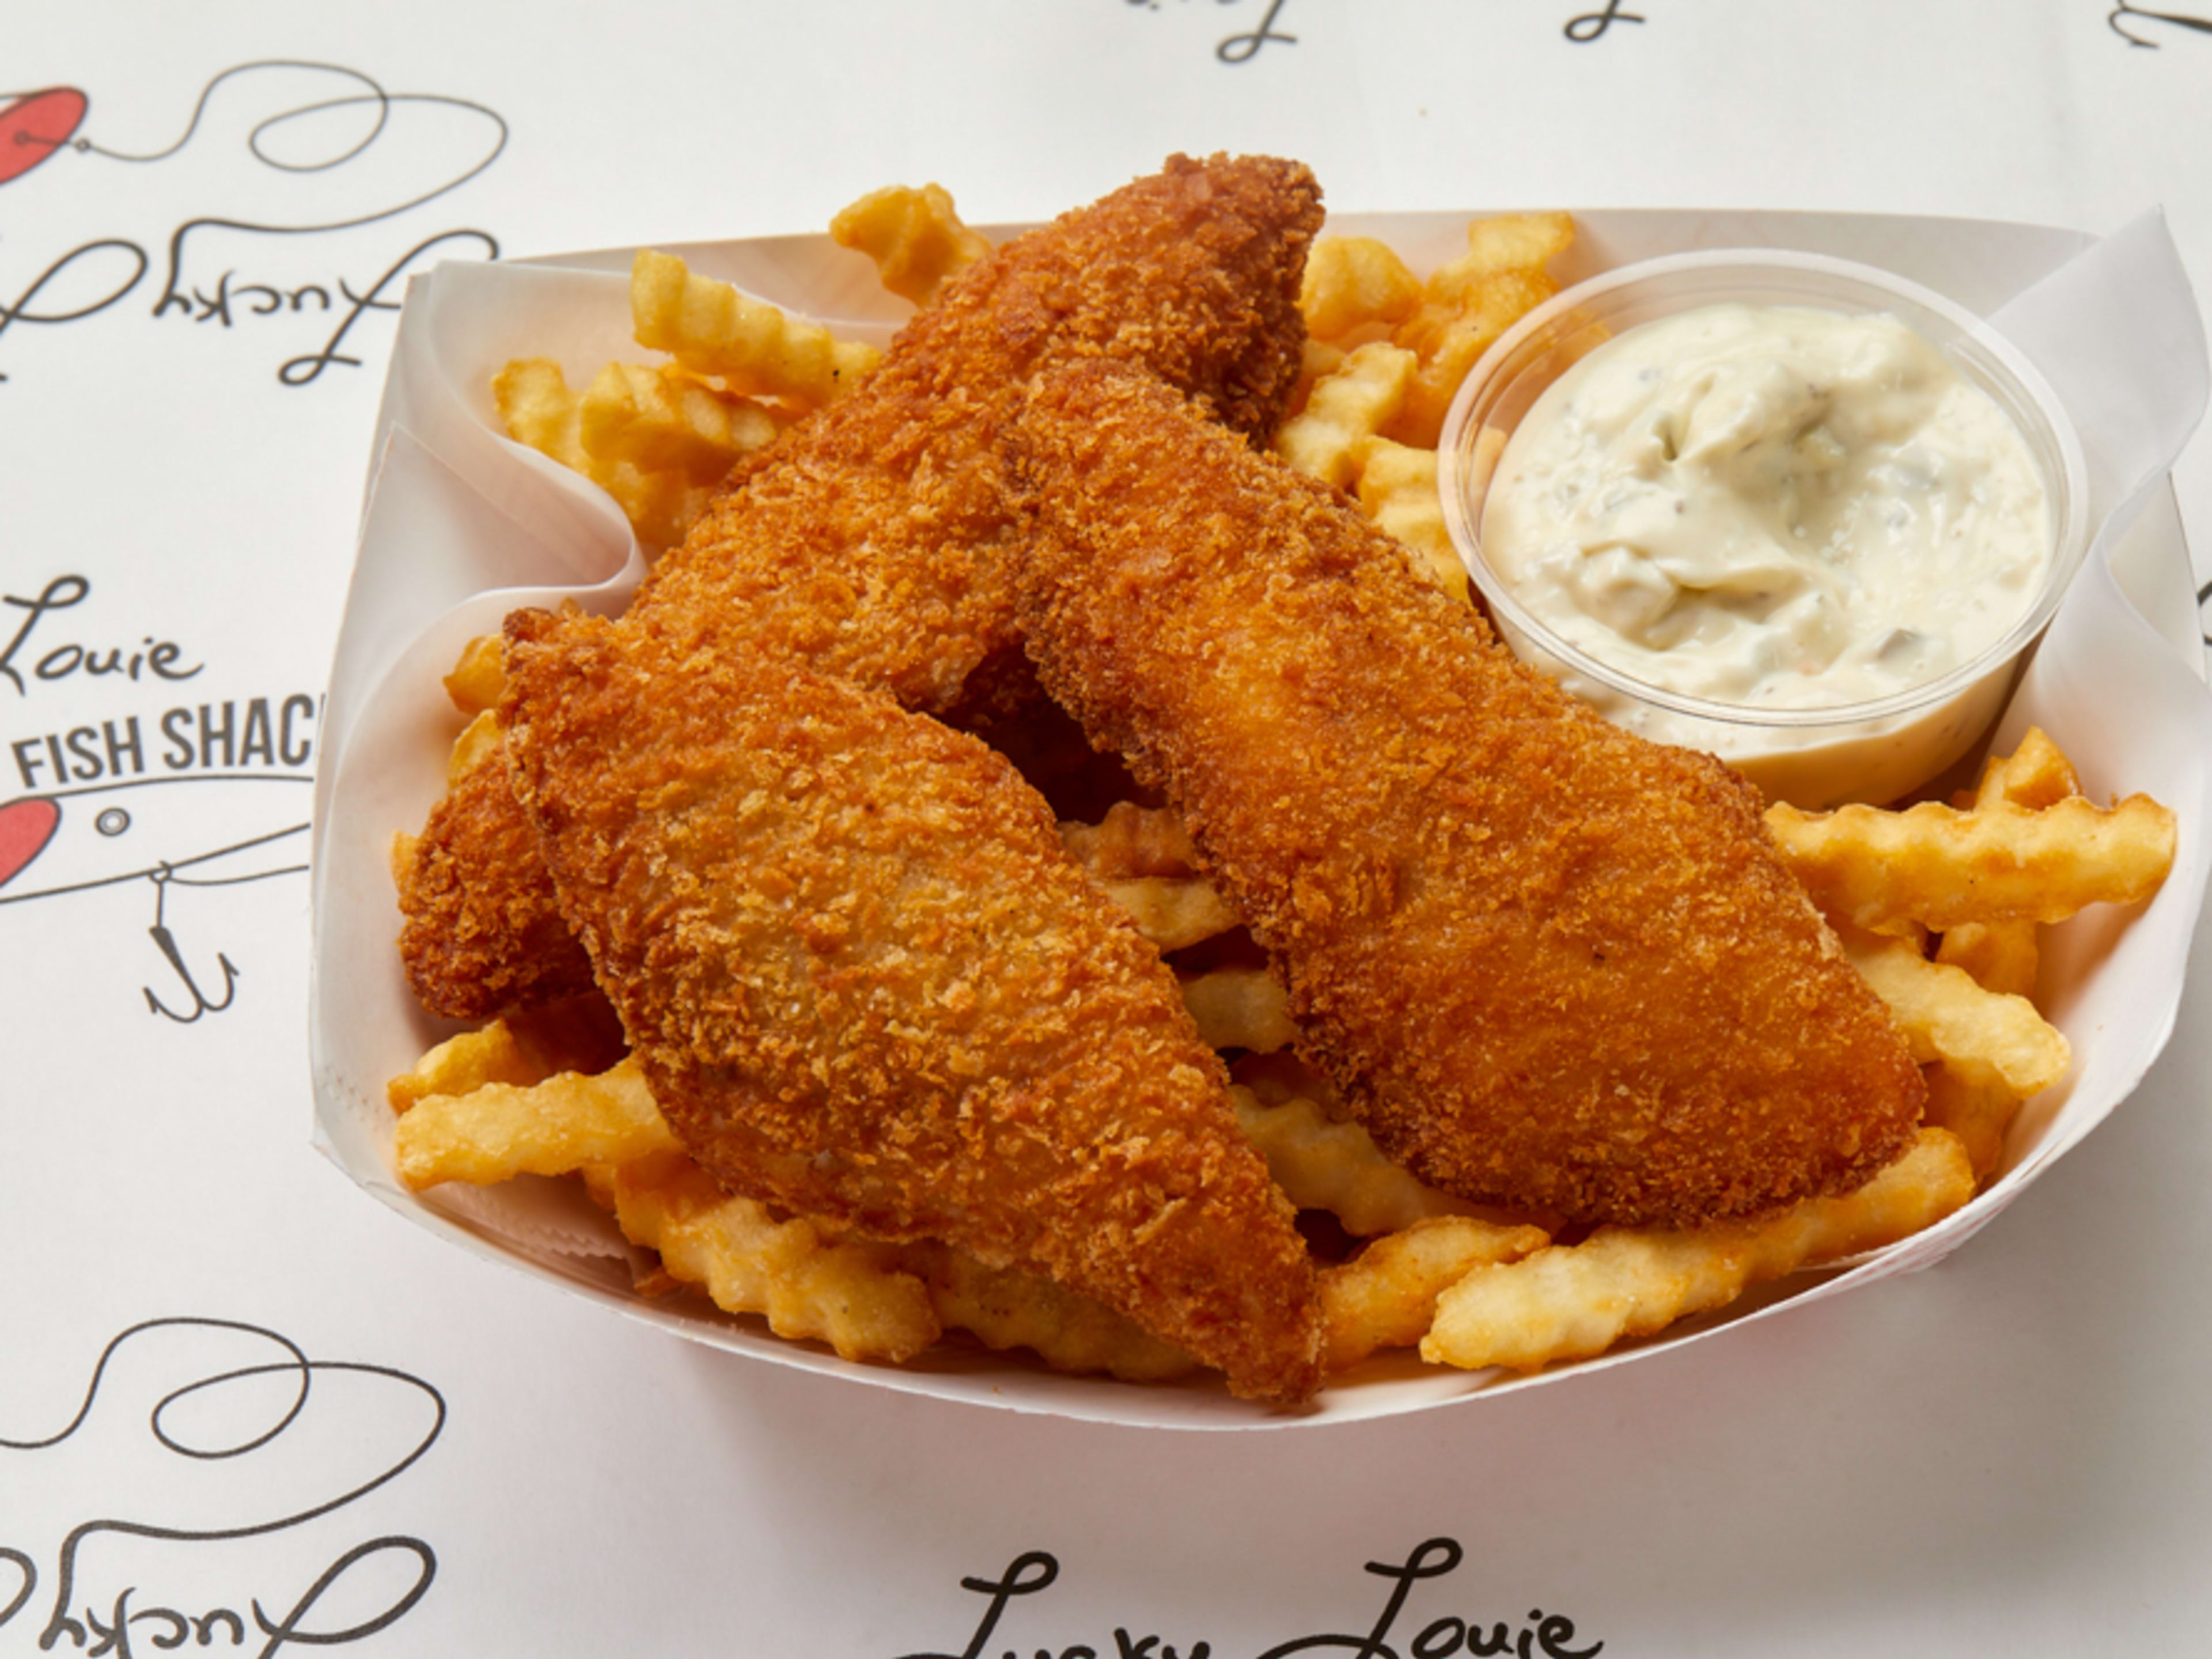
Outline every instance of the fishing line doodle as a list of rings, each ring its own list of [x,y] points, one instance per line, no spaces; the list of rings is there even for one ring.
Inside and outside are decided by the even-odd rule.
[[[392,91],[356,68],[306,60],[269,59],[234,65],[207,80],[174,139],[149,149],[103,142],[86,132],[94,101],[82,88],[64,85],[0,94],[0,188],[33,193],[10,208],[15,228],[43,216],[81,218],[87,194],[123,215],[131,199],[104,169],[163,166],[181,170],[149,198],[165,216],[188,204],[192,210],[164,229],[105,230],[53,255],[33,275],[0,270],[0,348],[12,330],[76,325],[109,311],[147,284],[159,258],[161,275],[149,315],[258,337],[271,325],[296,338],[290,324],[326,331],[319,345],[284,360],[276,376],[287,387],[311,385],[331,366],[359,367],[363,359],[345,348],[358,323],[370,313],[396,313],[405,273],[431,257],[498,257],[497,239],[477,228],[448,228],[421,239],[392,258],[388,246],[372,253],[376,265],[355,264],[369,249],[339,234],[411,214],[461,189],[498,160],[509,137],[506,119],[485,106],[446,94]],[[263,263],[251,276],[216,262],[235,252]],[[334,272],[323,259],[348,262]]]
[[[258,1632],[263,1659],[291,1647],[349,1645],[391,1626],[422,1601],[437,1573],[437,1555],[423,1538],[398,1533],[373,1536],[339,1551],[309,1583],[295,1584],[296,1550],[257,1559],[252,1540],[304,1533],[395,1481],[427,1454],[445,1430],[447,1402],[430,1382],[389,1365],[313,1358],[293,1340],[263,1326],[218,1317],[155,1317],[130,1327],[106,1344],[74,1416],[54,1433],[20,1437],[0,1432],[0,1465],[15,1492],[33,1490],[14,1483],[43,1475],[47,1496],[70,1476],[27,1466],[27,1460],[65,1458],[62,1468],[96,1467],[102,1480],[143,1484],[121,1512],[61,1519],[51,1540],[0,1540],[0,1632],[52,1586],[36,1647],[129,1656],[134,1634],[160,1650],[244,1645]],[[143,1422],[153,1450],[123,1436],[125,1405],[101,1406],[112,1363],[132,1348],[131,1376],[179,1379],[155,1400]],[[326,1597],[357,1622],[335,1630],[315,1623]],[[201,1443],[226,1413],[245,1423],[215,1444]],[[258,1579],[274,1594],[239,1595],[232,1586]],[[11,1528],[36,1505],[12,1506]],[[234,1462],[252,1465],[243,1477],[227,1473]],[[72,1441],[89,1455],[70,1464]]]
[[[2160,24],[2212,35],[2212,17],[2148,9],[2122,0],[2107,15],[2108,27],[2134,47],[2158,49],[2160,42],[2132,32],[2124,19],[2138,20],[2137,27],[2146,24]]]

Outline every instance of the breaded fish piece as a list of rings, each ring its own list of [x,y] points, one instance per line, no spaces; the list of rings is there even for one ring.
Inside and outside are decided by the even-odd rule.
[[[1711,757],[1657,745],[1612,726],[1510,656],[1481,620],[1418,577],[1400,547],[1329,492],[1226,436],[1159,383],[1101,363],[1042,377],[1015,433],[1016,459],[1039,524],[1023,568],[1020,619],[1046,687],[1180,808],[1204,866],[1272,956],[1314,1062],[1333,1077],[1380,1145],[1429,1182],[1470,1199],[1555,1211],[1578,1220],[1680,1225],[1750,1213],[1857,1185],[1904,1148],[1925,1092],[1902,1037],[1771,847],[1752,787]]]
[[[562,898],[672,1128],[727,1189],[892,1240],[942,1239],[994,1265],[1039,1269],[1224,1371],[1241,1395],[1295,1403],[1319,1386],[1321,1330],[1315,1275],[1289,1206],[1238,1126],[1218,1060],[1200,1040],[1167,967],[1062,854],[1051,813],[1005,760],[979,742],[881,697],[797,668],[787,655],[675,649],[627,623],[522,611],[509,619],[508,757]]]
[[[1008,721],[1037,694],[1013,628],[1006,551],[1021,529],[1004,487],[1001,437],[1030,375],[1043,365],[1100,354],[1127,357],[1191,393],[1238,431],[1264,443],[1279,420],[1297,378],[1304,330],[1297,302],[1306,252],[1322,217],[1317,185],[1303,165],[1270,158],[1173,158],[1162,170],[1005,245],[964,273],[937,306],[916,315],[866,381],[738,468],[682,547],[665,554],[633,600],[630,616],[651,630],[721,648],[779,653],[967,726]],[[402,883],[403,951],[416,994],[431,1012],[456,1018],[566,994],[564,953],[502,921],[544,915],[552,890],[516,813],[481,799],[426,831],[417,866]],[[436,927],[457,915],[472,927],[466,952],[430,947]]]

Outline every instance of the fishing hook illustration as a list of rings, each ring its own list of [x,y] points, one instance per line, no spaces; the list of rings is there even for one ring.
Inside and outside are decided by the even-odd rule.
[[[150,1012],[183,1024],[196,1023],[204,1014],[225,1011],[234,1000],[239,969],[219,951],[217,958],[224,981],[220,1000],[210,1000],[194,979],[164,919],[167,887],[173,873],[165,860],[150,875],[157,893],[156,919],[149,933],[192,998],[194,1007],[191,1014],[180,1014],[164,1005],[149,988],[141,987]]]

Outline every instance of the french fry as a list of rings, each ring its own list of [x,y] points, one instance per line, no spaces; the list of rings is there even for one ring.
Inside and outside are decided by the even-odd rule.
[[[1182,995],[1204,1042],[1217,1049],[1234,1048],[1268,1054],[1288,1047],[1296,1041],[1297,1030],[1289,1016],[1283,990],[1262,968],[1217,968],[1182,980]]]
[[[991,251],[989,240],[961,222],[950,193],[933,182],[917,188],[896,185],[873,191],[842,209],[832,220],[829,234],[839,245],[863,253],[874,261],[884,288],[923,307],[933,302],[945,284]]]
[[[1274,1106],[1301,1099],[1312,1103],[1326,1119],[1343,1121],[1349,1116],[1333,1083],[1293,1053],[1280,1052],[1268,1054],[1248,1054],[1239,1058],[1231,1067],[1232,1082],[1249,1091],[1261,1105]]]
[[[1097,882],[1145,878],[1184,878],[1196,874],[1194,850],[1178,814],[1170,808],[1151,809],[1122,800],[1110,807],[1098,825],[1064,822],[1058,826],[1062,845],[1074,862]]]
[[[1854,1194],[1799,1203],[1771,1220],[1678,1231],[1603,1228],[1579,1244],[1544,1249],[1513,1264],[1476,1269],[1439,1297],[1435,1322],[1420,1348],[1423,1358],[1468,1370],[1499,1366],[1523,1371],[1603,1352],[1621,1340],[1650,1335],[1687,1316],[1725,1306],[1753,1283],[1896,1241],[1932,1224],[1972,1198],[1975,1178],[1957,1138],[1941,1129],[1923,1128],[1906,1153]]]
[[[623,463],[593,475],[623,510],[641,544],[650,550],[662,550],[681,543],[713,499],[713,486],[697,482],[678,471],[647,471]]]
[[[1132,917],[1140,933],[1164,953],[1182,949],[1241,926],[1241,920],[1210,884],[1194,872],[1194,852],[1178,816],[1170,810],[1143,808],[1127,801],[1115,803],[1098,825],[1065,822],[1058,827],[1061,842],[1073,861]]]
[[[2036,921],[2021,920],[1961,923],[1943,933],[1936,954],[1936,962],[1964,969],[1986,989],[2033,998],[2039,964]],[[2070,763],[2040,728],[2030,728],[2012,757],[1990,758],[1975,795],[1955,804],[1981,811],[2044,808],[2080,793],[2078,781]]]
[[[617,362],[604,367],[580,399],[579,440],[592,460],[605,465],[628,462],[645,472],[673,471],[705,484],[718,481],[740,458],[772,442],[787,419],[759,402],[717,391],[672,366],[655,368]]]
[[[1929,1098],[1923,1121],[1958,1135],[1978,1181],[1987,1182],[2002,1163],[2006,1134],[2022,1100],[1999,1076],[1940,1065],[1928,1068]],[[1962,923],[1942,934],[1934,959],[1941,965],[1966,971],[1986,990],[2033,999],[2039,966],[2038,923],[2024,920]],[[2038,810],[2080,793],[2078,781],[2069,761],[2039,728],[2030,728],[2012,756],[1990,758],[1977,791],[1954,804],[1981,810]]]
[[[1359,453],[1357,494],[1362,510],[1381,528],[1415,553],[1414,565],[1456,599],[1466,599],[1469,580],[1447,527],[1438,489],[1437,460],[1434,450],[1414,449],[1376,435],[1365,441]]]
[[[1393,343],[1414,351],[1420,362],[1397,414],[1382,434],[1416,447],[1435,448],[1453,396],[1479,358],[1512,324],[1558,291],[1557,284],[1540,270],[1505,270],[1474,280],[1449,299],[1432,299],[1393,334]]]
[[[1372,238],[1327,235],[1316,240],[1310,252],[1302,282],[1300,306],[1311,339],[1337,343],[1378,325],[1388,328],[1407,320],[1420,305],[1423,287],[1392,248]]]
[[[509,436],[580,473],[587,473],[590,462],[580,439],[580,401],[568,386],[562,365],[549,358],[527,358],[508,361],[495,375],[491,383],[495,403]]]
[[[2077,776],[2069,759],[2040,727],[2029,727],[2012,757],[1990,758],[1973,799],[1970,804],[1983,809],[2008,805],[2025,810],[2040,810],[2081,793]]]
[[[1889,1008],[1911,1045],[1916,1060],[1938,1060],[1967,1079],[1997,1079],[2021,1099],[2057,1082],[2065,1073],[2071,1057],[2065,1036],[2047,1023],[2026,997],[1986,991],[1961,969],[1928,961],[1916,939],[1868,934],[1846,924],[1838,925],[1838,937],[1856,968]]]
[[[615,1179],[617,1173],[617,1165],[586,1162],[574,1171],[586,1194],[594,1203],[611,1215],[615,1206]]]
[[[779,1337],[824,1341],[845,1359],[901,1363],[930,1346],[941,1333],[928,1290],[917,1277],[897,1268],[898,1253],[889,1246],[828,1241],[807,1219],[777,1220],[762,1204],[724,1194],[706,1173],[680,1152],[667,1152],[626,1163],[614,1173],[611,1192],[617,1221],[630,1242],[656,1251],[670,1277],[700,1287],[726,1312],[761,1314]]]
[[[1400,1232],[1429,1218],[1468,1216],[1477,1207],[1425,1185],[1378,1150],[1366,1129],[1355,1122],[1332,1121],[1316,1098],[1270,1088],[1267,1098],[1254,1087],[1240,1082],[1231,1088],[1240,1125],[1267,1160],[1272,1177],[1298,1209],[1328,1211],[1355,1237]],[[1263,1072],[1241,1064],[1237,1075],[1261,1080]]]
[[[634,1057],[601,1073],[562,1073],[527,1085],[489,1080],[465,1093],[426,1095],[416,1099],[395,1127],[395,1161],[403,1182],[415,1191],[450,1181],[487,1185],[524,1173],[554,1176],[573,1172],[586,1163],[621,1164],[678,1148]]]
[[[488,708],[476,715],[457,737],[448,757],[447,775],[449,787],[457,783],[479,767],[487,764],[505,764],[498,715],[495,709]]]
[[[1415,352],[1420,362],[1397,414],[1382,434],[1417,448],[1435,448],[1451,399],[1476,361],[1515,321],[1559,290],[1545,266],[1572,243],[1573,226],[1570,215],[1527,214],[1473,221],[1468,228],[1469,252],[1432,274],[1425,287],[1423,302],[1392,334],[1393,343]]]
[[[1360,447],[1397,414],[1419,363],[1413,352],[1379,340],[1352,351],[1339,368],[1314,383],[1302,412],[1285,422],[1276,436],[1274,450],[1295,469],[1337,489],[1349,489],[1358,479]]]
[[[482,1028],[460,1034],[428,1049],[409,1071],[392,1079],[386,1085],[387,1099],[395,1112],[404,1114],[422,1099],[436,1096],[465,1096],[494,1083],[525,1087],[537,1085],[552,1074],[541,1056],[524,1045],[507,1020],[495,1018]]]
[[[680,542],[711,497],[712,489],[680,472],[647,471],[627,462],[604,462],[592,456],[582,441],[582,400],[568,385],[562,366],[548,359],[517,359],[505,365],[493,380],[494,399],[510,436],[585,477],[606,491],[628,518],[641,543],[661,549]]]
[[[464,649],[453,671],[444,678],[442,684],[456,709],[471,718],[495,707],[504,691],[503,640],[498,634],[477,636]]]
[[[1183,949],[1239,927],[1242,921],[1208,883],[1199,878],[1139,877],[1097,883],[1103,891],[1129,915],[1141,934],[1164,952]]]
[[[1942,935],[1934,959],[1937,963],[1966,972],[1984,990],[2033,1000],[2039,963],[2034,922],[2022,921],[1960,924]]]
[[[936,1316],[945,1328],[967,1330],[992,1349],[1030,1348],[1054,1370],[1075,1373],[1102,1372],[1126,1381],[1161,1381],[1188,1374],[1198,1362],[1092,1299],[1076,1294],[1037,1274],[987,1267],[965,1252],[938,1244],[908,1246],[902,1260],[926,1284]]]
[[[1929,1095],[1923,1121],[1927,1127],[1946,1130],[1959,1138],[1978,1184],[1987,1180],[2002,1161],[2006,1134],[2023,1100],[1998,1077],[1991,1073],[1969,1074],[1943,1064],[1926,1067]]]
[[[630,289],[634,331],[641,345],[668,353],[688,371],[722,381],[727,390],[742,395],[789,399],[813,407],[826,404],[851,385],[881,357],[878,349],[864,343],[839,340],[820,325],[791,319],[775,307],[744,295],[731,284],[693,274],[679,257],[646,249],[634,261]]]
[[[563,1071],[604,1071],[619,1060],[624,1048],[618,1020],[605,1000],[594,993],[514,1012],[434,1046],[410,1069],[389,1081],[386,1096],[395,1112],[404,1113],[422,1098],[434,1095],[465,1095],[492,1082],[530,1088]]]
[[[1286,407],[1286,418],[1292,417],[1304,410],[1316,383],[1340,368],[1348,353],[1347,349],[1309,337],[1302,343],[1300,371]]]
[[[1932,801],[1895,812],[1856,805],[1817,815],[1778,802],[1765,817],[1784,858],[1822,909],[1870,933],[1897,933],[1917,924],[1941,933],[1968,922],[2006,921],[2059,921],[2094,902],[2135,903],[2154,894],[2172,866],[2177,838],[2172,812],[2141,794],[2105,809],[2075,796],[2036,811],[1965,811]]]
[[[1450,299],[1478,289],[1485,280],[1501,273],[1546,270],[1551,261],[1567,252],[1574,242],[1575,228],[1571,215],[1559,210],[1504,215],[1474,220],[1468,228],[1468,252],[1433,273],[1425,287],[1430,298]]]
[[[1440,1294],[1480,1267],[1519,1261],[1549,1244],[1549,1234],[1533,1225],[1508,1226],[1465,1217],[1444,1216],[1423,1219],[1374,1240],[1351,1261],[1324,1268],[1318,1276],[1325,1328],[1325,1366],[1333,1372],[1351,1368],[1382,1348],[1417,1346],[1431,1329]]]

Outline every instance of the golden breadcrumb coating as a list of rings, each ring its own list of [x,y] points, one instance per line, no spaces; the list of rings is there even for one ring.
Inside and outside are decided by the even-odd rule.
[[[410,856],[398,865],[398,899],[404,920],[399,950],[411,988],[426,1010],[445,1018],[482,1020],[513,1006],[534,1005],[575,994],[592,987],[591,962],[560,915],[554,887],[538,850],[536,833],[516,804],[506,766],[496,755],[465,774],[434,806]]]
[[[1378,1142],[1427,1182],[1471,1199],[1553,1210],[1578,1220],[1690,1224],[1852,1188],[1904,1149],[1925,1096],[1904,1041],[1771,847],[1753,788],[1711,757],[1656,745],[1610,726],[1509,655],[1480,619],[1419,579],[1398,546],[1328,491],[1224,434],[1158,381],[1103,363],[1042,376],[1016,430],[1015,456],[1039,522],[1023,567],[1020,619],[1046,687],[1181,809],[1204,866],[1272,955],[1314,1060],[1336,1079]]]
[[[939,1238],[995,1265],[1037,1268],[1224,1371],[1239,1395],[1295,1403],[1319,1386],[1321,1330],[1315,1275],[1290,1207],[1238,1126],[1219,1060],[1200,1042],[1168,968],[1063,854],[1051,812],[1006,760],[980,743],[878,696],[801,670],[782,653],[709,653],[673,647],[628,623],[521,611],[508,620],[507,757],[561,894],[672,1128],[726,1188],[891,1240]]]

